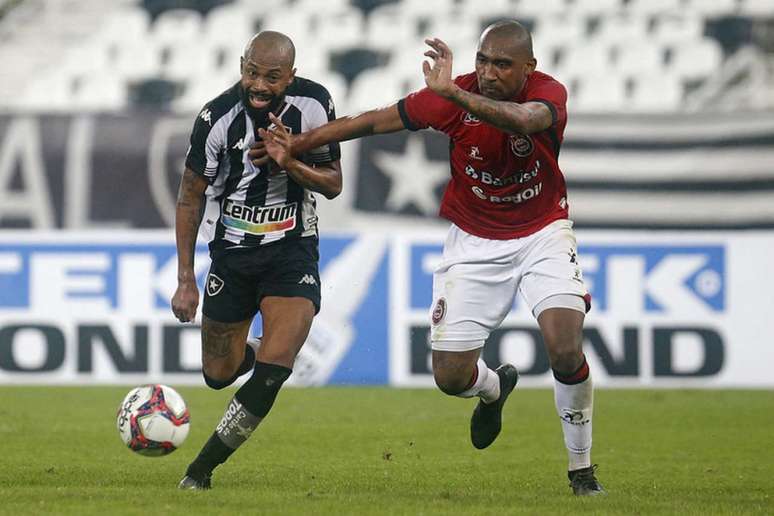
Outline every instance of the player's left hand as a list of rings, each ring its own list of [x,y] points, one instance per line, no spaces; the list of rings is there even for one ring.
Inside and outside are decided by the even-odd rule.
[[[280,169],[286,169],[288,164],[292,158],[292,138],[291,134],[279,118],[270,112],[269,117],[275,127],[268,130],[263,128],[259,129],[259,135],[265,145],[265,149],[269,157],[277,164]]]
[[[423,71],[426,83],[429,88],[436,93],[446,98],[451,97],[454,91],[455,87],[452,76],[453,53],[446,43],[437,38],[427,39],[424,42],[432,48],[423,54],[433,60],[432,67],[429,62],[423,60]]]

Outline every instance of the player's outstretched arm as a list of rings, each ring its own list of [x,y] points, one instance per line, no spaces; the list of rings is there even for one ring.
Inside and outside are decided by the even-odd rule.
[[[279,118],[270,113],[269,117],[276,127],[270,130],[259,129],[259,135],[264,142],[267,155],[297,183],[305,188],[323,194],[327,199],[332,199],[339,195],[342,189],[342,175],[339,161],[332,162],[312,167],[292,156],[296,153],[296,140],[290,133]]]
[[[433,64],[423,61],[423,71],[427,86],[435,92],[458,105],[481,120],[509,133],[530,134],[542,131],[549,128],[553,122],[553,117],[549,108],[541,102],[534,102],[518,103],[510,101],[500,101],[467,91],[456,85],[452,79],[452,71],[453,55],[451,49],[441,40],[436,38],[424,40],[432,48],[424,54],[433,60]]]
[[[182,322],[187,322],[194,319],[199,299],[199,295],[194,270],[194,261],[195,245],[205,200],[204,194],[209,182],[204,177],[190,169],[186,168],[180,184],[176,205],[175,228],[178,263],[178,285],[171,302],[174,315]]]
[[[355,115],[342,117],[304,133],[292,136],[292,156],[299,156],[308,151],[333,142],[340,142],[376,134],[390,133],[405,129],[398,110],[397,103],[388,106],[368,111]],[[254,165],[259,166],[266,162],[266,142],[256,142],[249,152],[249,156]]]

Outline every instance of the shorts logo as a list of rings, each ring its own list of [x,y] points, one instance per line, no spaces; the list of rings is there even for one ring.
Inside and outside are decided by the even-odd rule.
[[[314,277],[310,274],[305,274],[300,280],[297,284],[303,284],[316,285],[317,283]]]
[[[532,139],[527,135],[522,135],[519,134],[510,136],[510,144],[512,152],[519,157],[527,157],[534,151],[534,145]]]
[[[437,325],[444,319],[446,312],[446,302],[443,297],[438,299],[432,313],[432,321],[433,325]]]
[[[209,273],[207,280],[206,290],[208,295],[212,297],[219,294],[225,284],[223,280],[213,273]]]
[[[481,124],[481,120],[473,114],[467,112],[463,114],[462,119],[463,124],[469,126],[476,126]]]

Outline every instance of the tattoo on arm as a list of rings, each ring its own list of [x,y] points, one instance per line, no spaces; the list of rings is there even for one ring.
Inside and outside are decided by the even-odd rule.
[[[204,204],[204,192],[207,186],[206,180],[189,169],[186,170],[180,184],[176,206],[175,228],[178,256],[178,274],[188,275],[192,272],[195,243],[202,215],[202,208]]]
[[[482,120],[506,132],[528,134],[541,131],[551,126],[551,113],[546,109],[532,109],[516,102],[495,100],[473,93],[458,88],[452,98],[454,102]]]

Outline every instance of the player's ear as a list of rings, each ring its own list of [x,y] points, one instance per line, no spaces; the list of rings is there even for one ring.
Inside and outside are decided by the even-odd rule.
[[[525,63],[524,68],[525,75],[529,75],[533,72],[535,71],[537,63],[535,57],[531,58]]]
[[[293,81],[295,79],[295,75],[297,70],[296,68],[292,68],[288,76],[287,84],[290,85]]]
[[[244,56],[240,57],[240,74],[241,76],[244,72],[243,73],[244,65]]]

